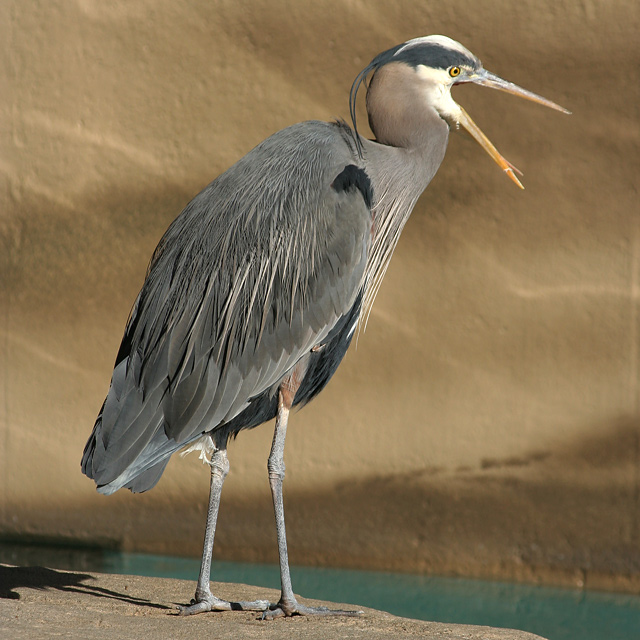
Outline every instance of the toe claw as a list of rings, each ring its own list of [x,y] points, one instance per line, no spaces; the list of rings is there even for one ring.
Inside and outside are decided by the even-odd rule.
[[[189,615],[193,615],[198,613],[207,612],[212,610],[212,606],[211,602],[207,601],[203,601],[197,602],[192,599],[190,605],[186,606],[178,605],[179,615],[184,616]]]
[[[192,599],[190,606],[178,605],[179,615],[190,615],[212,611],[263,611],[268,610],[271,602],[264,600],[231,602],[217,598],[212,595],[208,595],[201,598]]]
[[[325,606],[315,607],[311,607],[299,604],[296,600],[292,603],[290,602],[284,603],[280,602],[270,607],[269,610],[264,611],[262,615],[262,620],[271,620],[283,616],[287,617],[298,616],[311,616],[315,615],[322,616],[336,616],[357,617],[363,615],[363,611],[339,610],[332,610]]]
[[[280,607],[271,605],[271,607],[263,612],[261,618],[263,620],[273,620],[277,618],[285,616],[284,611]]]

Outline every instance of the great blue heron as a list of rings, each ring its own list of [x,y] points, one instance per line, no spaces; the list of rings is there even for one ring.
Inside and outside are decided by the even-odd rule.
[[[210,496],[202,562],[194,600],[181,613],[236,609],[264,610],[266,616],[343,613],[299,605],[292,591],[288,563],[282,495],[284,442],[290,408],[307,403],[324,388],[346,353],[359,321],[367,316],[400,235],[414,205],[435,174],[444,157],[450,127],[466,129],[519,187],[514,166],[505,160],[450,94],[453,85],[470,82],[506,91],[567,113],[562,107],[485,71],[479,59],[457,42],[441,35],[413,39],[377,55],[355,79],[349,96],[353,129],[344,122],[305,122],[285,129],[267,138],[197,195],[169,227],[152,256],[145,282],[133,306],[115,364],[110,388],[84,451],[81,470],[96,482],[99,493],[110,494],[123,487],[139,493],[154,487],[172,454],[183,448],[200,449],[211,466]],[[232,603],[215,598],[210,591],[210,568],[221,489],[229,468],[227,449],[229,437],[276,417],[268,470],[275,511],[281,575],[281,598],[276,605],[264,601]],[[369,79],[366,104],[374,140],[363,139],[357,132],[355,112],[358,90]]]

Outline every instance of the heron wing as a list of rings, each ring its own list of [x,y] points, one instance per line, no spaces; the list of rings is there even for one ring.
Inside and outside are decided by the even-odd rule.
[[[154,253],[146,279],[132,311],[115,365],[111,387],[85,452],[82,469],[100,485],[111,485],[110,492],[165,460],[175,450],[238,416],[254,398],[270,390],[275,393],[282,379],[350,312],[364,284],[364,270],[371,239],[371,186],[363,170],[357,166],[348,133],[342,125],[310,122],[285,129],[262,143],[203,190],[171,225]]]

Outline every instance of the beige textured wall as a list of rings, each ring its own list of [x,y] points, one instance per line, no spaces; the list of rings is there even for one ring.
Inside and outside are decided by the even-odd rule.
[[[80,539],[120,547],[197,555],[200,550],[209,475],[195,457],[173,460],[159,485],[148,494],[100,497],[78,468],[82,449],[104,396],[124,324],[154,246],[170,221],[199,189],[267,135],[298,120],[348,116],[347,96],[353,76],[379,51],[412,37],[441,32],[465,43],[494,72],[573,109],[571,118],[477,86],[457,88],[454,94],[505,155],[525,172],[525,192],[518,191],[475,144],[453,135],[445,162],[408,223],[368,326],[325,393],[293,418],[288,441],[285,494],[292,561],[529,579],[640,589],[640,290],[638,8],[636,0],[605,2],[475,1],[189,1],[5,0],[0,7],[0,195],[0,535]],[[276,552],[266,472],[271,426],[244,433],[229,449],[232,467],[223,498],[216,556],[274,561]]]

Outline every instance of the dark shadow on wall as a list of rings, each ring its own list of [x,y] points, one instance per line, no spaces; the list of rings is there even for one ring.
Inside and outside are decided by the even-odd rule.
[[[640,421],[631,417],[622,419],[586,439],[557,448],[504,459],[480,460],[475,468],[454,469],[428,468],[410,473],[358,479],[315,492],[284,488],[291,563],[301,565],[318,565],[519,580],[640,592],[640,560],[637,444]],[[202,489],[189,495],[170,495],[160,486],[145,495],[120,494],[65,508],[65,530],[87,539],[87,523],[103,539],[112,539],[111,548],[198,557],[201,551],[208,487],[203,473]],[[224,495],[217,530],[215,557],[219,559],[259,562],[277,562],[277,551],[270,498],[266,486],[263,493],[244,497]],[[37,509],[32,505],[18,514],[22,526],[32,528],[60,527],[59,510]],[[123,501],[130,516],[125,539],[121,522]]]

